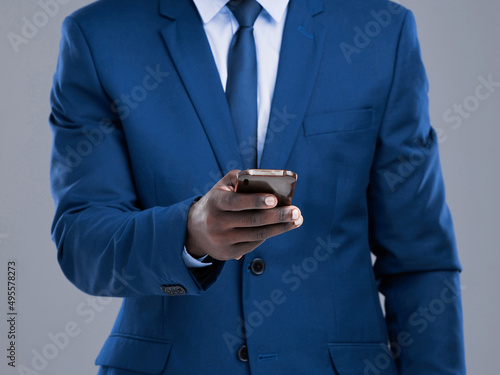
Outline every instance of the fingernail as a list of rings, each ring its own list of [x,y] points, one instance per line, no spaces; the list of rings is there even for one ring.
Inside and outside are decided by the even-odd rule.
[[[299,211],[297,209],[293,209],[295,210],[292,210],[292,219],[295,220],[299,218]]]
[[[300,217],[298,220],[294,221],[294,225],[296,226],[300,226],[301,225],[303,221],[303,217]]]
[[[275,198],[272,196],[267,196],[265,199],[265,201],[266,205],[270,206],[274,206],[275,204]]]

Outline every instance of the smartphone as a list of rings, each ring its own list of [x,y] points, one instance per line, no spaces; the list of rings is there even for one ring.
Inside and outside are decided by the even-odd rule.
[[[275,195],[278,200],[277,206],[287,206],[291,205],[293,195],[297,178],[297,174],[287,170],[265,169],[248,169],[239,172],[236,188],[236,192],[243,193],[267,193]]]

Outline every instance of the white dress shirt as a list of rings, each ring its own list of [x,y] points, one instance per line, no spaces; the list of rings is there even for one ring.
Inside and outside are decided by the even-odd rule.
[[[278,68],[280,50],[287,9],[289,0],[257,0],[263,9],[256,20],[254,26],[254,36],[256,45],[258,89],[257,105],[258,104],[257,154],[259,166],[263,151]],[[228,53],[231,41],[239,26],[233,14],[226,6],[227,0],[193,0],[202,20],[204,29],[218,70],[222,85],[225,91],[227,79],[227,67]],[[208,266],[212,263],[200,263],[204,258],[197,260],[190,256],[184,248],[183,258],[186,265],[191,268]]]

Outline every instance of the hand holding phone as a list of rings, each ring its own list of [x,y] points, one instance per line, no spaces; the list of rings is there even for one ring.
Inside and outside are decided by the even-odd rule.
[[[188,213],[185,246],[188,252],[194,257],[200,257],[208,253],[214,259],[222,260],[239,259],[244,255],[252,251],[267,239],[297,228],[302,225],[303,219],[299,208],[290,205],[297,175],[292,172],[283,171],[257,170],[259,172],[233,170],[226,175],[208,192],[199,200],[191,205]],[[240,192],[245,191],[246,193],[237,193],[236,188]]]

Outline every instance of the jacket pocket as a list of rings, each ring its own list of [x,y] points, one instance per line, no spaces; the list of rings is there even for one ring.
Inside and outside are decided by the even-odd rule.
[[[304,119],[304,127],[305,135],[308,136],[332,133],[352,131],[371,128],[373,117],[373,109],[367,109],[337,111],[328,113],[309,116]]]
[[[331,358],[337,375],[363,375],[367,374],[390,375],[397,375],[398,373],[393,357],[388,346],[382,343],[328,343]]]
[[[168,342],[144,338],[113,334],[109,337],[105,343],[95,362],[97,366],[104,366],[117,368],[134,371],[145,374],[159,374],[164,368],[172,345]]]

